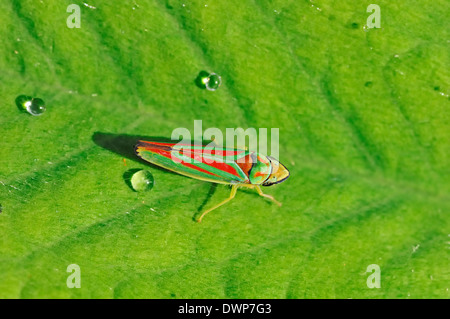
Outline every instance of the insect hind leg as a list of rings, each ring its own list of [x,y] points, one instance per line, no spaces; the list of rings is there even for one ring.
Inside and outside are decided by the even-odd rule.
[[[236,194],[237,188],[238,187],[237,185],[233,185],[231,190],[230,197],[228,198],[216,205],[202,213],[202,214],[198,220],[196,221],[200,223],[205,215],[217,208],[223,205],[234,198]]]
[[[259,195],[261,196],[269,199],[275,203],[279,206],[282,206],[282,204],[276,200],[273,196],[266,194],[263,193],[259,185],[256,185],[255,187]]]

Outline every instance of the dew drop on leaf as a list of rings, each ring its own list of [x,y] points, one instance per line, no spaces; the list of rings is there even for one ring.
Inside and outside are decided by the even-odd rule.
[[[130,181],[133,189],[138,192],[148,191],[152,189],[154,184],[154,179],[152,174],[146,170],[137,170],[132,176]]]
[[[15,101],[18,108],[22,111],[26,111],[27,109],[27,105],[31,105],[32,97],[30,96],[25,95],[21,95],[17,97]]]
[[[215,91],[216,90],[220,87],[221,83],[221,78],[218,74],[214,73],[210,73],[208,77],[204,79],[205,88],[211,91]]]
[[[17,106],[21,111],[25,111],[34,116],[36,116],[40,115],[46,111],[45,103],[42,99],[38,98],[33,98],[30,96],[25,95],[21,95],[17,97],[15,101]]]
[[[30,101],[27,101],[25,107],[26,105],[26,110],[31,114],[35,116],[36,116],[40,115],[46,111],[45,103],[42,99],[38,98],[34,98]]]

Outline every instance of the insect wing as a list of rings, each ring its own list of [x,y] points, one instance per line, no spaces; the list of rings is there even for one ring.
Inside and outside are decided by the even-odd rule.
[[[166,143],[146,141],[140,141],[136,146],[136,152],[138,156],[151,163],[180,174],[197,179],[211,182],[227,184],[233,184],[248,183],[248,178],[236,162],[236,160],[247,155],[245,150],[236,150],[217,147],[210,149],[200,145],[194,145],[175,143]]]

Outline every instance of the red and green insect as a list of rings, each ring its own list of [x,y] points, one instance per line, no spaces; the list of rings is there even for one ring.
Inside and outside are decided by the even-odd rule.
[[[228,202],[234,198],[238,187],[247,187],[256,189],[259,195],[268,198],[280,206],[282,205],[271,196],[263,193],[260,186],[269,186],[283,182],[289,177],[289,172],[286,167],[273,157],[263,155],[256,152],[240,149],[234,149],[219,147],[209,148],[204,146],[175,143],[170,143],[151,141],[139,141],[135,148],[136,154],[143,159],[151,163],[177,173],[193,178],[214,183],[227,184],[232,185],[230,197],[204,212],[197,221],[200,222],[206,214]]]

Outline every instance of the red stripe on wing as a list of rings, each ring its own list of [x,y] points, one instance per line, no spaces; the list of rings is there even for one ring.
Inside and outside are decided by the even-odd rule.
[[[203,155],[203,148],[193,149],[188,147],[192,146],[187,144],[169,143],[140,141],[136,148],[139,152],[141,148],[154,153],[171,159],[177,163],[204,173],[214,176],[218,176],[218,175],[199,167],[194,164],[184,162],[176,157],[172,157],[171,151],[175,145],[184,146],[180,152],[183,155],[189,157],[194,160],[205,164],[218,170],[226,172],[241,179],[242,175],[232,166],[224,162],[215,161],[211,163],[204,160]],[[207,150],[208,154],[219,156],[232,156],[240,154],[244,150]]]
[[[218,170],[226,172],[230,174],[239,178],[241,178],[242,177],[236,169],[230,165],[225,162],[216,161],[216,160],[211,163],[211,161],[205,161],[205,159],[201,153],[199,156],[198,152],[192,152],[190,151],[192,150],[183,148],[182,154],[189,157],[194,160],[205,164]],[[210,150],[207,150],[207,151],[209,155]],[[215,152],[210,152],[213,153]]]
[[[172,160],[177,163],[181,164],[185,166],[210,175],[213,176],[220,177],[213,173],[199,167],[190,163],[185,162],[180,159],[173,157],[171,152],[173,149],[171,146],[175,145],[175,143],[172,144],[168,143],[158,143],[142,141],[139,141],[138,146],[137,144],[136,149],[139,153],[142,150],[150,151],[151,152],[163,156]],[[190,155],[193,154],[187,150],[182,154],[194,158]],[[202,158],[200,156],[199,160],[200,162]],[[199,156],[194,156],[197,157]]]

